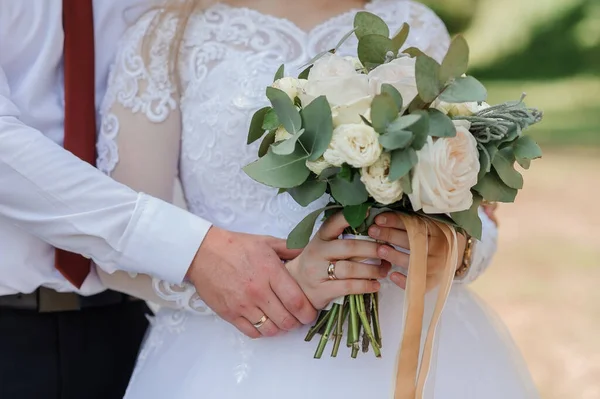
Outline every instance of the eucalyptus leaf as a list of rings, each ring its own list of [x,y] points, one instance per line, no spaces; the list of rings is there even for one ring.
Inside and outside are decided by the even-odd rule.
[[[419,110],[413,113],[412,115],[421,115],[421,117],[418,121],[406,128],[414,133],[414,137],[411,146],[416,150],[422,149],[426,142],[429,132],[429,115],[427,111]]]
[[[492,162],[494,169],[502,181],[509,187],[516,189],[523,189],[523,178],[521,174],[514,169],[515,157],[513,147],[507,147],[502,149],[497,153]]]
[[[290,249],[301,249],[308,245],[317,220],[322,213],[330,210],[342,208],[340,207],[342,206],[332,205],[316,210],[308,215],[296,226],[288,236],[287,241],[287,247]]]
[[[298,132],[291,137],[272,146],[273,152],[278,155],[289,155],[293,153],[296,149],[297,144],[299,139],[305,131],[304,129],[300,129]]]
[[[458,35],[452,40],[449,50],[442,63],[440,71],[440,79],[443,83],[447,83],[452,79],[460,77],[467,72],[469,61],[469,48],[466,40],[462,35]]]
[[[401,130],[397,131],[389,131],[384,134],[379,136],[379,142],[383,148],[389,151],[393,150],[406,148],[412,142],[413,138],[413,133],[409,131],[405,130]]]
[[[284,188],[279,188],[277,194],[278,195],[280,195],[286,193],[288,190]]]
[[[464,230],[471,236],[481,241],[482,231],[482,223],[478,213],[479,206],[480,206],[482,201],[482,197],[476,193],[473,193],[473,203],[470,209],[465,211],[459,212],[451,213],[451,217],[457,225],[461,227]]]
[[[489,153],[482,148],[481,147],[477,150],[479,151],[479,155],[480,169],[478,173],[478,182],[482,180],[485,175],[491,171],[491,165],[492,165]]]
[[[362,121],[367,125],[371,127],[372,127],[372,123],[362,115],[359,115]]]
[[[408,107],[408,110],[411,114],[417,111],[423,110],[428,108],[430,104],[426,103],[418,94],[411,102]]]
[[[354,20],[354,24],[355,32],[356,36],[359,40],[368,35],[380,35],[388,38],[390,33],[388,26],[380,17],[374,14],[364,11],[359,11],[355,16]]]
[[[452,137],[456,136],[456,128],[454,124],[450,118],[446,115],[438,110],[433,108],[428,110],[429,118],[429,135],[433,137]]]
[[[524,169],[528,170],[530,168],[531,164],[531,160],[527,159],[519,158],[517,158],[517,161],[520,166]]]
[[[289,155],[278,155],[269,150],[267,154],[256,161],[243,168],[246,174],[258,182],[270,186],[280,188],[292,188],[300,185],[305,182],[310,173],[309,169],[305,165],[308,155],[303,151],[297,151]]]
[[[275,142],[276,132],[275,130],[272,130],[265,136],[259,147],[258,154],[258,156],[262,158],[262,157],[266,155],[272,144]]]
[[[309,155],[309,160],[314,161],[321,157],[330,144],[333,133],[333,124],[331,108],[325,96],[320,96],[314,100],[301,111],[301,117],[303,122],[305,133],[300,137],[300,141]]]
[[[351,183],[354,175],[352,167],[345,163],[346,164],[343,164],[339,173],[338,172],[338,177],[343,179]]]
[[[264,107],[255,112],[253,116],[251,121],[247,140],[247,144],[251,144],[259,139],[264,135],[265,131],[262,127],[265,116],[272,107]]]
[[[262,129],[266,131],[274,130],[276,129],[281,125],[278,118],[276,113],[273,108],[267,106],[268,110],[264,116],[264,118],[262,124]]]
[[[426,56],[426,54],[422,51],[419,49],[415,47],[411,47],[404,50],[403,53],[408,55],[412,57],[413,58],[420,56]]]
[[[363,37],[359,40],[358,47],[358,55],[359,59],[364,66],[372,68],[382,64],[385,62],[387,53],[392,50],[392,40],[385,36],[372,34]]]
[[[478,80],[470,76],[464,77],[458,78],[448,85],[441,95],[439,96],[440,100],[450,103],[479,102],[487,101],[487,90]]]
[[[409,173],[400,178],[400,182],[402,189],[405,194],[413,194],[412,179],[411,173]]]
[[[485,200],[493,202],[513,203],[519,190],[507,186],[494,171],[492,171],[484,176],[484,177],[473,189],[479,193]]]
[[[369,196],[368,192],[359,177],[356,174],[350,182],[339,177],[332,178],[329,182],[332,196],[337,202],[344,206],[358,205],[367,201]]]
[[[309,179],[299,186],[292,188],[287,190],[294,200],[301,206],[305,207],[320,198],[325,194],[327,186],[327,182],[311,179]]]
[[[410,27],[407,23],[403,23],[402,27],[400,29],[396,35],[392,38],[392,50],[396,55],[398,52],[402,47],[405,43],[409,35],[410,31]]]
[[[267,96],[270,101],[276,113],[279,120],[286,130],[291,134],[297,133],[302,128],[302,120],[299,112],[292,101],[286,93],[281,90],[272,87],[268,87],[266,91]]]
[[[322,171],[320,175],[318,176],[320,180],[326,180],[331,178],[340,173],[341,169],[342,168],[336,167],[331,167]]]
[[[419,96],[427,103],[433,102],[440,94],[443,89],[443,84],[440,80],[440,65],[432,58],[426,55],[421,55],[417,57],[416,66],[416,80]]]
[[[418,157],[416,151],[412,148],[409,148],[401,150],[396,150],[391,153],[391,163],[388,178],[391,182],[399,179],[403,177],[408,174],[411,170],[418,162]]]
[[[403,107],[403,99],[401,93],[393,86],[389,84],[385,83],[381,85],[381,93],[384,93],[390,96],[394,101],[397,107],[398,111],[400,111]]]
[[[355,229],[362,225],[367,217],[368,212],[371,205],[367,203],[357,205],[353,206],[346,206],[343,210],[343,214],[346,220],[353,229]]]
[[[312,70],[313,65],[310,65],[304,69],[298,76],[298,79],[303,79],[307,80],[309,76],[310,72],[311,68]]]
[[[318,60],[331,51],[328,50],[326,51],[321,51],[310,60],[306,63],[300,67],[300,69],[305,68],[311,66]]]
[[[404,116],[400,116],[393,121],[388,127],[386,131],[388,132],[395,131],[405,130],[420,121],[423,116],[423,113],[416,113],[414,114],[409,114]]]
[[[542,157],[542,151],[538,144],[529,136],[522,136],[513,143],[514,151],[516,159],[521,161],[526,160],[533,160]]]
[[[382,92],[382,94],[375,96],[371,104],[371,116],[373,128],[379,133],[384,133],[389,124],[397,118],[399,113],[396,103],[391,95]]]
[[[284,64],[282,64],[277,71],[274,77],[274,82],[278,80],[283,78],[285,73],[285,68]]]

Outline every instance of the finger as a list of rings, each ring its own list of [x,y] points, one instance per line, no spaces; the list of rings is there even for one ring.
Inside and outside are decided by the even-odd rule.
[[[335,298],[347,295],[370,293],[374,293],[380,290],[380,282],[369,280],[357,280],[349,279],[347,280],[341,280],[331,281],[326,283],[328,292],[331,294],[332,299]]]
[[[405,226],[398,214],[394,212],[388,212],[378,215],[375,219],[375,224],[382,227],[389,227],[397,229],[406,230]]]
[[[279,329],[269,317],[263,310],[257,307],[253,307],[252,309],[248,309],[243,315],[246,319],[252,326],[256,330],[263,336],[270,337],[277,335],[280,331]],[[255,327],[254,324],[259,323],[263,316],[267,316],[267,320],[259,327]]]
[[[380,278],[386,278],[388,275],[392,267],[392,266],[390,262],[385,260],[381,260],[380,271]]]
[[[319,230],[318,235],[319,238],[325,241],[329,241],[337,239],[349,225],[344,216],[342,212],[338,212],[338,213],[326,219],[322,226]]]
[[[286,240],[280,239],[274,237],[270,237],[268,241],[269,246],[276,252],[280,259],[285,260],[291,260],[299,256],[302,251],[301,249],[291,249],[287,248],[287,244]]]
[[[385,245],[380,245],[377,252],[377,257],[390,263],[397,266],[408,268],[409,265],[410,255],[395,249],[389,246]]]
[[[374,225],[369,228],[369,236],[375,239],[389,243],[400,247],[409,250],[410,248],[410,244],[408,234],[405,230],[394,228],[386,227],[382,227]]]
[[[245,335],[251,338],[256,339],[262,336],[260,332],[246,319],[242,317],[239,317],[232,323],[237,329]]]
[[[320,247],[323,252],[323,256],[328,260],[336,260],[358,258],[378,258],[377,251],[380,244],[368,241],[360,240],[348,240],[340,239],[326,242]]]
[[[291,331],[301,326],[301,324],[284,306],[274,292],[272,292],[268,295],[267,295],[263,304],[259,304],[260,308],[264,310],[266,315],[280,330],[287,331]]]
[[[364,263],[343,260],[335,263],[335,276],[339,279],[368,279],[375,280],[381,277],[381,271],[382,267],[379,265],[372,265]],[[328,278],[327,272],[325,278]]]
[[[393,272],[390,276],[390,280],[396,285],[402,289],[406,290],[406,287],[407,277],[404,275],[398,272]]]
[[[280,273],[273,274],[270,279],[270,285],[274,293],[279,299],[285,308],[301,323],[305,325],[313,322],[317,316],[317,312],[297,283],[285,268],[282,268]]]

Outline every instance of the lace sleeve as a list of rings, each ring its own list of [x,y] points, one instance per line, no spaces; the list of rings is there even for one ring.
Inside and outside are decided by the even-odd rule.
[[[169,76],[168,63],[168,44],[174,36],[176,21],[167,21],[157,28],[155,38],[150,46],[148,61],[144,61],[142,54],[142,41],[155,14],[147,14],[125,34],[120,44],[115,63],[111,72],[106,96],[101,109],[102,121],[98,143],[98,168],[118,181],[137,190],[172,203],[178,171],[181,131],[181,117],[178,105],[177,91]],[[188,284],[174,286],[146,275],[131,275],[125,272],[107,273],[96,267],[101,279],[107,288],[123,292],[163,306],[188,309],[200,313],[211,312],[198,297],[193,286]]]

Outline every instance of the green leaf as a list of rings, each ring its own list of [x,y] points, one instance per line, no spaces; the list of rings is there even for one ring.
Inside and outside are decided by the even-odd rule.
[[[452,79],[460,77],[467,72],[469,61],[469,48],[467,42],[461,34],[453,39],[448,52],[443,60],[440,71],[440,80],[444,83],[446,83]]]
[[[327,182],[311,179],[309,179],[299,186],[287,190],[294,200],[300,205],[304,207],[315,201],[324,195],[326,191],[327,186]]]
[[[302,128],[302,120],[300,114],[292,101],[286,93],[278,89],[269,86],[266,90],[267,97],[270,100],[279,120],[286,130],[291,134],[297,133]]]
[[[392,50],[396,55],[400,49],[405,43],[407,39],[410,32],[410,26],[406,23],[404,23],[401,28],[398,32],[392,39]]]
[[[418,121],[407,128],[414,133],[414,138],[411,144],[412,148],[418,150],[422,149],[426,142],[429,132],[429,115],[427,111],[419,110],[413,113],[412,115],[421,115],[421,117]]]
[[[411,170],[418,162],[418,157],[416,151],[412,148],[409,148],[401,150],[396,150],[391,153],[391,163],[388,178],[391,182],[399,179],[408,174]]]
[[[326,51],[322,51],[320,52],[316,55],[313,58],[303,65],[299,67],[299,69],[304,68],[311,66],[318,60],[322,57],[331,52],[328,50]]]
[[[470,209],[460,212],[451,213],[451,217],[457,225],[463,229],[471,236],[481,241],[482,231],[482,223],[478,213],[479,206],[480,206],[482,201],[482,197],[476,193],[473,193],[473,203]]]
[[[362,121],[367,125],[371,127],[373,127],[372,123],[370,122],[372,121],[367,120],[363,115],[359,115]]]
[[[302,109],[301,116],[303,122],[305,133],[300,137],[300,141],[308,153],[310,161],[314,161],[321,157],[330,144],[333,133],[333,124],[331,108],[325,96],[320,96],[311,102],[309,105]]]
[[[304,69],[298,76],[298,79],[308,79],[310,72],[311,68],[312,70],[313,65],[310,65]]]
[[[259,146],[258,156],[262,158],[262,157],[266,155],[270,147],[275,141],[276,131],[272,129],[265,137],[261,143],[260,148]]]
[[[307,246],[314,229],[315,224],[319,216],[324,212],[329,210],[342,208],[340,207],[342,206],[334,205],[332,206],[328,206],[315,211],[306,216],[292,231],[288,236],[287,241],[287,247],[290,249],[301,249]]]
[[[282,64],[277,71],[274,77],[274,82],[278,80],[283,78],[285,73],[285,68],[284,64]]]
[[[343,210],[343,214],[346,220],[350,225],[354,229],[355,229],[362,225],[367,217],[368,212],[371,205],[367,203],[362,204],[353,206],[346,206]]]
[[[412,177],[410,173],[409,173],[400,178],[400,182],[402,189],[405,194],[412,194],[413,192],[412,181]]]
[[[364,185],[358,176],[356,174],[350,182],[339,177],[335,177],[329,181],[332,197],[339,203],[344,206],[349,206],[362,204],[368,200],[369,195]]]
[[[439,95],[444,87],[440,79],[440,65],[432,58],[426,55],[421,55],[417,57],[416,66],[416,80],[418,92],[421,98],[427,103],[433,102]]]
[[[448,116],[436,109],[428,109],[429,117],[429,135],[435,137],[452,137],[456,136],[456,128],[453,122]]]
[[[290,188],[295,187],[305,182],[310,173],[309,169],[305,165],[308,155],[303,151],[297,151],[292,154],[283,156],[274,154],[271,150],[267,154],[258,160],[244,167],[244,171],[253,179],[263,184],[274,187],[281,188]]]
[[[331,178],[341,172],[341,168],[337,167],[331,167],[322,171],[320,175],[318,176],[320,180],[326,180]]]
[[[247,144],[251,144],[261,138],[265,132],[265,129],[262,128],[264,118],[268,112],[272,107],[264,107],[254,113],[251,121],[247,140]]]
[[[406,130],[407,129],[418,122],[423,118],[423,113],[416,113],[414,114],[409,114],[404,116],[400,116],[391,123],[387,128],[387,132],[394,131]]]
[[[542,157],[542,151],[538,144],[529,136],[522,136],[513,143],[514,150],[514,154],[517,160],[521,165],[521,161],[532,160]]]
[[[281,188],[279,189],[278,190],[277,196],[278,195],[280,195],[286,193],[288,190],[289,189]]]
[[[479,102],[484,102],[487,98],[487,90],[480,82],[471,76],[459,78],[449,85],[439,97],[443,101],[450,103]]]
[[[409,113],[413,113],[417,111],[423,110],[428,108],[430,104],[426,103],[418,94],[411,102],[408,107],[408,109]]]
[[[345,163],[342,166],[338,176],[339,177],[351,183],[354,175],[353,170],[351,166]]]
[[[502,181],[509,187],[516,189],[523,189],[523,178],[521,174],[514,169],[515,157],[512,147],[507,147],[499,150],[492,162],[494,169]]]
[[[387,53],[392,50],[392,40],[385,36],[372,34],[363,37],[359,40],[358,47],[358,56],[362,64],[366,67],[371,67],[371,69],[376,66],[383,64],[385,62]]]
[[[296,149],[296,145],[299,139],[305,131],[304,129],[300,129],[298,132],[291,137],[274,145],[272,148],[274,153],[278,155],[289,155],[293,153]]]
[[[384,133],[389,124],[398,117],[399,112],[395,102],[392,96],[383,92],[382,94],[375,96],[371,105],[371,116],[373,128],[380,133]]]
[[[508,187],[499,177],[494,171],[492,171],[484,176],[484,177],[473,189],[479,193],[485,200],[493,202],[513,203],[519,190]]]
[[[413,58],[421,56],[426,56],[426,54],[422,51],[419,49],[415,47],[411,47],[404,50],[403,53],[408,55],[412,57]]]
[[[380,35],[388,38],[390,33],[388,26],[381,18],[374,14],[365,11],[361,11],[356,14],[354,20],[354,26],[356,35],[359,40],[368,35]]]
[[[400,111],[403,107],[403,99],[401,93],[393,86],[389,84],[386,83],[381,85],[381,93],[389,95],[394,101],[397,107],[398,111]]]
[[[530,168],[531,164],[531,160],[527,159],[518,158],[517,161],[522,168],[527,170]]]
[[[274,130],[276,129],[281,125],[278,118],[276,113],[275,113],[274,109],[268,107],[267,106],[268,110],[264,116],[264,119],[262,123],[262,129],[266,131]]]
[[[379,137],[379,142],[383,147],[385,149],[390,151],[393,150],[406,148],[413,140],[413,133],[407,130],[391,131],[391,133],[388,128],[388,132],[380,136]]]

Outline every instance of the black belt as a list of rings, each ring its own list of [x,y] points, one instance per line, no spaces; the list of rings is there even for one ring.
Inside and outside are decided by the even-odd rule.
[[[35,292],[28,294],[20,294],[4,296],[0,296],[0,308],[6,308],[37,311],[41,313],[75,311],[88,308],[110,306],[120,304],[126,302],[137,301],[139,299],[117,292],[108,290],[99,294],[88,296],[83,296],[73,293],[60,293],[44,287],[40,287]]]

